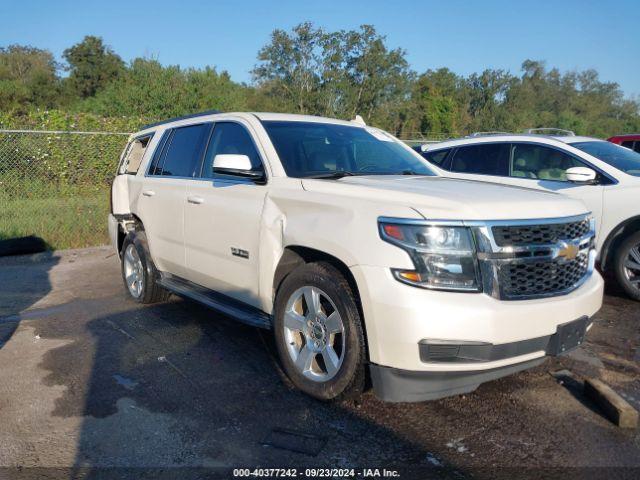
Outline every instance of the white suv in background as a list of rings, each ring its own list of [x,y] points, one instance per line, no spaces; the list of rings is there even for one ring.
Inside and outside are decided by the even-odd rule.
[[[150,125],[131,137],[114,180],[109,228],[114,247],[120,255],[124,283],[131,297],[144,304],[166,299],[171,292],[195,300],[251,325],[273,330],[283,369],[300,390],[325,401],[361,392],[369,373],[377,396],[389,401],[418,401],[473,391],[480,383],[537,365],[548,355],[558,355],[579,345],[602,303],[603,281],[595,269],[594,223],[583,203],[554,193],[436,177],[422,157],[389,134],[366,125],[318,117],[263,113],[207,113]]]
[[[583,201],[596,219],[597,245],[601,270],[613,272],[617,281],[631,299],[640,300],[640,154],[609,142],[587,137],[576,136],[571,132],[552,129],[536,129],[527,134],[489,133],[415,147],[419,152],[436,167],[436,171],[443,176],[541,189],[565,194]],[[556,135],[540,135],[537,131]]]

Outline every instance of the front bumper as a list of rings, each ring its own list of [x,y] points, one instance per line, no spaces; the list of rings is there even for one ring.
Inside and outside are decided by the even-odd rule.
[[[530,360],[480,371],[430,372],[418,372],[371,365],[370,370],[375,393],[380,399],[391,402],[410,402],[439,399],[447,396],[471,392],[481,384],[541,364],[545,358],[538,358]],[[435,362],[455,363],[460,362],[479,362],[497,359],[507,359],[542,351],[547,355],[558,355],[566,353],[581,344],[591,322],[589,318],[585,317],[559,326],[556,333],[549,336],[498,345],[483,343],[444,343],[440,342],[420,343],[419,347],[421,360],[426,363]]]
[[[369,357],[374,388],[383,398],[400,400],[437,398],[475,389],[480,383],[524,369],[542,361],[547,354],[547,343],[561,325],[584,317],[590,318],[601,308],[604,283],[598,272],[593,272],[580,287],[568,294],[554,297],[530,300],[504,301],[482,293],[462,293],[427,290],[399,283],[388,268],[373,266],[353,266],[351,270],[357,283],[364,315]],[[431,361],[421,353],[421,345],[431,343],[483,345],[488,347],[475,348],[472,357],[461,355],[454,361]],[[416,387],[417,379],[432,384],[451,377],[452,383],[443,387]],[[398,387],[398,396],[388,393]],[[408,383],[408,389],[401,388],[400,383]],[[527,348],[511,345],[520,343]]]
[[[481,371],[426,372],[402,370],[376,365],[370,365],[370,372],[374,390],[377,397],[386,402],[415,402],[440,399],[449,396],[464,394],[474,391],[480,384],[506,376],[517,372],[543,364],[544,358],[541,358]]]

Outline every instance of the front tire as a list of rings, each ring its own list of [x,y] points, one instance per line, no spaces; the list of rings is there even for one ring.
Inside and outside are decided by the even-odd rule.
[[[121,268],[123,281],[128,292],[135,301],[142,304],[147,304],[165,301],[169,298],[170,292],[163,288],[157,283],[158,273],[149,253],[145,231],[130,232],[125,238],[122,246],[121,257]]]
[[[295,386],[302,391],[318,399],[325,401],[357,397],[363,392],[365,375],[365,345],[361,319],[354,293],[346,278],[331,264],[323,262],[302,265],[286,277],[276,295],[274,323],[276,345],[284,371]]]
[[[640,231],[630,235],[622,241],[615,254],[615,263],[614,261],[616,279],[618,283],[629,297],[640,302]]]

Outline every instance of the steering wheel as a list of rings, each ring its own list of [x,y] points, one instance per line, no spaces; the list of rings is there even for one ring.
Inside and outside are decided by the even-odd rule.
[[[357,171],[371,171],[373,168],[374,172],[378,167],[378,165],[372,164],[367,164],[363,166]]]

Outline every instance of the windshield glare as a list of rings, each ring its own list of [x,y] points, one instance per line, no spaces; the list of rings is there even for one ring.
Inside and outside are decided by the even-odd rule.
[[[586,142],[572,143],[571,146],[579,149],[630,175],[636,176],[640,176],[640,154],[629,149],[606,141],[590,141]]]
[[[427,166],[425,161],[389,136],[375,129],[325,123],[286,121],[264,121],[263,124],[276,150],[288,176],[298,178],[310,177],[327,174],[344,172],[357,175],[392,175],[411,174],[432,176],[433,172]]]

